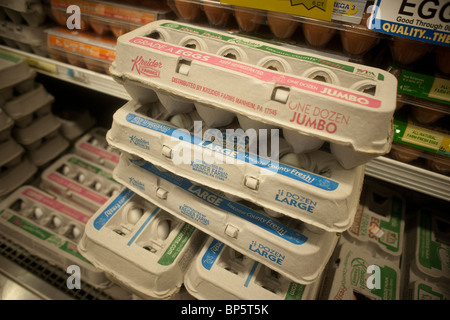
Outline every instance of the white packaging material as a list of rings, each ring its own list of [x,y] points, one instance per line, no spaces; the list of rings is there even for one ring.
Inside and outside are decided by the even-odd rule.
[[[91,212],[96,212],[112,196],[119,192],[123,187],[112,178],[112,172],[108,169],[87,160],[75,154],[65,154],[45,169],[41,176],[41,182],[40,187],[44,190],[56,195],[71,203],[75,204]]]
[[[330,260],[323,282],[323,286],[320,293],[321,299],[330,300],[396,300],[400,299],[400,270],[397,264],[393,261],[384,259],[376,254],[371,250],[346,241],[342,237],[333,255]]]
[[[253,209],[249,205],[231,201],[221,196],[215,191],[197,184],[167,171],[161,171],[155,165],[135,157],[131,157],[126,153],[122,153],[119,165],[113,170],[114,178],[125,186],[163,209],[243,254],[269,267],[295,282],[303,284],[310,284],[318,279],[334,249],[338,236],[335,232],[327,232],[290,218],[278,219],[267,216],[263,210]]]
[[[57,117],[51,113],[47,113],[46,115],[37,117],[32,119],[31,123],[27,126],[23,127],[19,127],[15,126],[12,131],[12,133],[17,142],[18,142],[26,148],[30,150],[35,148],[39,146],[43,142],[44,138],[57,134],[61,124]]]
[[[385,259],[389,259],[400,262],[400,258],[403,253],[403,248],[405,244],[405,219],[406,201],[402,195],[394,189],[382,185],[370,180],[366,180],[361,197],[360,205],[355,216],[353,224],[343,235],[350,241],[373,250]]]
[[[119,150],[115,149],[108,145],[106,139],[106,135],[107,129],[97,127],[92,129],[87,133],[77,140],[74,146],[74,152],[79,155],[88,160],[101,165],[111,170],[113,170],[118,163],[120,154]]]
[[[307,159],[310,165],[306,167],[299,167],[239,150],[225,148],[219,141],[226,141],[218,130],[206,131],[202,134],[200,130],[195,129],[193,134],[175,127],[169,123],[152,119],[147,116],[146,106],[142,106],[134,101],[130,101],[114,113],[112,126],[106,137],[109,144],[118,149],[137,156],[187,179],[247,200],[274,211],[330,231],[343,231],[351,226],[358,204],[363,181],[365,168],[363,165],[352,169],[344,169],[331,154],[323,151],[317,151],[302,156]],[[232,136],[245,141],[243,133]],[[211,137],[216,137],[218,142],[211,143]]]
[[[21,159],[20,163],[7,168],[0,173],[0,197],[8,195],[10,193],[25,183],[31,180],[37,172],[38,168],[27,158],[25,157]]]
[[[77,248],[77,244],[81,238],[86,224],[91,215],[87,212],[72,207],[41,190],[29,185],[23,185],[0,203],[0,228],[3,234],[26,249],[31,253],[65,270],[71,265],[79,266],[81,273],[81,280],[98,287],[105,287],[111,284],[102,271],[96,268],[80,254]]]
[[[392,120],[395,109],[397,84],[394,76],[383,70],[324,57],[225,33],[211,29],[201,29],[197,27],[172,21],[160,20],[130,32],[118,38],[115,61],[109,71],[118,82],[122,83],[133,99],[141,103],[149,102],[162,95],[206,105],[270,125],[293,130],[301,134],[317,137],[328,142],[349,147],[357,154],[361,153],[361,162],[347,161],[355,157],[337,154],[338,159],[347,167],[365,163],[371,158],[389,152],[392,140]]]
[[[128,189],[124,188],[121,193],[109,199],[95,214],[88,222],[83,237],[78,246],[79,251],[96,266],[105,271],[112,280],[141,297],[146,298],[168,299],[179,291],[183,281],[186,269],[203,241],[203,234],[190,225],[165,212]]]
[[[447,212],[442,212],[435,209],[427,208],[423,207],[418,210],[418,213],[412,227],[407,234],[408,244],[411,244],[407,250],[407,256],[411,266],[419,277],[428,280],[433,283],[438,283],[445,284],[450,290],[450,219]]]
[[[47,165],[53,160],[60,156],[65,150],[67,150],[70,145],[70,143],[59,133],[49,138],[44,140],[36,149],[28,150],[27,154],[30,160],[37,166],[42,168]]]
[[[14,56],[6,53],[0,52],[0,91],[3,98],[6,101],[12,94],[9,89],[7,93],[4,91],[15,86],[19,86],[31,78],[34,80],[35,71],[30,68],[25,59]],[[23,92],[28,90],[22,90]]]
[[[197,299],[206,300],[232,300],[236,299],[243,300],[315,300],[320,288],[321,281],[319,280],[309,285],[304,285],[293,282],[267,267],[240,253],[227,246],[223,243],[211,237],[209,237],[201,250],[190,265],[185,277],[184,284],[189,293]]]
[[[40,113],[51,112],[51,109],[49,108],[54,101],[54,97],[46,91],[43,85],[39,83],[35,83],[34,88],[28,92],[13,98],[9,100],[3,105],[3,109],[16,123],[20,123],[21,119],[25,121],[27,117],[35,112],[42,111]]]
[[[11,20],[16,23],[20,24],[23,18],[30,27],[36,27],[42,24],[46,19],[47,14],[46,14],[44,6],[41,0],[17,0],[13,1],[7,0],[0,0],[0,5]]]
[[[0,38],[9,41],[8,46],[14,44],[13,48],[16,47],[23,51],[43,56],[47,56],[47,48],[46,35],[44,31],[48,26],[31,27],[25,24],[18,24],[13,22],[7,21],[3,21],[0,25]]]

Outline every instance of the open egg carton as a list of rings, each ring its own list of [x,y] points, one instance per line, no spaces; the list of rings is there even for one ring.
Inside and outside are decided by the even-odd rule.
[[[394,159],[426,170],[430,170],[438,174],[445,175],[449,175],[450,171],[450,156],[449,133],[450,128],[447,121],[448,116],[438,120],[432,124],[424,124],[418,121],[409,111],[406,106],[396,113],[394,121],[394,125],[395,131],[393,144],[389,156]]]
[[[157,97],[170,112],[196,110],[203,116],[220,111],[219,119],[231,121],[230,113],[237,115],[243,128],[280,128],[288,141],[313,141],[319,144],[318,140],[330,142],[332,152],[346,168],[353,168],[389,151],[392,137],[392,117],[395,109],[396,95],[396,79],[392,74],[380,69],[325,58],[319,55],[309,54],[237,36],[233,36],[210,29],[200,29],[192,25],[176,23],[172,21],[157,21],[119,37],[116,49],[116,58],[110,69],[111,75],[123,85],[133,99],[142,103],[154,101]]]
[[[204,24],[223,29],[237,28],[241,33],[280,41],[294,43],[298,45],[323,50],[332,46],[334,51],[340,51],[354,58],[363,56],[378,44],[383,35],[367,28],[367,20],[371,14],[370,3],[366,1],[358,1],[351,3],[355,9],[350,13],[334,5],[333,14],[330,21],[313,19],[294,14],[227,4],[216,0],[168,0],[169,6],[174,10],[181,21]]]
[[[6,16],[13,22],[17,24],[21,24],[23,23],[33,28],[39,27],[46,22],[47,16],[46,8],[44,2],[40,0],[17,0],[13,1],[5,0],[0,0],[0,7]]]
[[[13,22],[0,20],[0,38],[4,41],[6,45],[12,48],[16,48],[23,51],[36,54],[42,56],[47,56],[47,47],[45,30],[48,26],[43,25],[43,26],[34,27],[24,24],[18,24]]]
[[[244,201],[230,201],[221,193],[159,168],[154,165],[139,158],[122,152],[119,164],[113,171],[115,179],[145,199],[195,227],[243,254],[265,265],[295,282],[303,284],[310,284],[319,278],[334,248],[339,236],[336,232],[328,232],[313,226],[285,216],[276,218],[267,215],[262,208]]]
[[[397,263],[378,255],[375,251],[363,246],[349,242],[342,236],[331,258],[324,274],[323,285],[319,294],[320,299],[327,300],[400,300],[402,296],[401,287],[401,271]]]
[[[109,286],[110,282],[103,271],[96,268],[80,254],[77,247],[91,214],[62,202],[46,192],[30,185],[24,185],[12,193],[0,203],[0,231],[11,240],[19,244],[31,253],[65,270],[70,265],[76,265],[80,267],[82,279],[95,287],[102,288]]]
[[[165,1],[123,1],[107,1],[88,0],[84,1],[71,1],[70,4],[75,4],[80,8],[81,14],[81,22],[80,31],[92,31],[100,36],[113,36],[117,38],[121,35],[148,23],[161,19],[165,19],[173,17],[173,12]],[[66,12],[68,6],[67,1],[57,0],[51,0],[51,15],[56,22],[61,26],[65,27],[70,14]]]
[[[47,49],[50,57],[58,61],[68,63],[74,66],[85,68],[96,72],[107,73],[112,62],[115,58],[115,40],[111,37],[101,37],[91,32],[75,31],[60,27],[46,28],[47,40]]]
[[[434,293],[436,298],[440,296],[441,300],[445,295],[447,298],[450,291],[450,230],[450,220],[448,217],[448,212],[443,208],[436,208],[429,206],[421,207],[416,211],[411,213],[408,222],[411,222],[406,237],[409,245],[405,249],[407,259],[405,264],[408,274],[406,278],[406,284],[410,299],[419,299],[418,293],[420,288],[427,291],[428,295]]]
[[[99,127],[95,127],[81,137],[75,142],[74,147],[74,152],[79,155],[88,160],[94,163],[97,163],[111,170],[112,170],[118,165],[119,161],[120,152],[116,149],[113,148],[107,143],[106,138],[107,129]]]
[[[320,279],[309,285],[304,285],[293,282],[278,273],[233,249],[221,242],[211,237],[209,237],[199,252],[191,263],[186,273],[184,280],[184,285],[189,293],[197,299],[206,300],[316,300],[321,284]]]
[[[201,246],[204,238],[204,234],[139,196],[125,187],[121,192],[108,200],[95,214],[89,221],[78,247],[82,255],[88,259],[100,269],[105,271],[112,280],[144,299],[170,299],[177,294],[182,286],[186,269]]]
[[[364,186],[360,201],[360,205],[356,214],[353,224],[343,235],[348,241],[369,249],[385,259],[397,261],[399,265],[402,254],[405,241],[405,225],[406,201],[402,195],[394,189],[388,187],[370,180],[366,180]]]
[[[330,153],[321,150],[299,155],[287,151],[291,150],[289,146],[280,146],[280,161],[277,160],[278,154],[271,158],[251,152],[252,145],[267,141],[255,138],[250,140],[248,150],[246,144],[247,135],[237,130],[227,136],[226,131],[206,130],[203,135],[201,129],[194,133],[175,125],[184,119],[187,124],[190,118],[177,115],[168,120],[155,120],[149,117],[156,109],[156,114],[161,114],[159,102],[143,105],[131,100],[117,110],[113,117],[113,124],[107,135],[107,142],[116,149],[137,156],[158,166],[197,183],[225,192],[230,199],[241,198],[265,207],[268,214],[276,216],[285,215],[308,223],[331,232],[342,232],[351,226],[358,204],[364,176],[364,165],[345,170]],[[219,139],[221,133],[225,133],[225,138]],[[215,136],[218,140],[212,141]]]
[[[62,156],[55,161],[42,172],[41,177],[40,188],[61,198],[70,203],[80,207],[92,213],[96,212],[111,197],[120,191],[124,187],[112,178],[112,173],[109,169],[85,159],[78,155],[69,153]]]

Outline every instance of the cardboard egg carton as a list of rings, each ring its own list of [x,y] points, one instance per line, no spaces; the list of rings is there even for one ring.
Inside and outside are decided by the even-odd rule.
[[[326,231],[287,217],[275,218],[265,214],[263,210],[250,204],[231,201],[221,195],[220,191],[216,191],[164,170],[137,157],[133,157],[126,153],[122,153],[119,164],[113,171],[115,179],[147,200],[193,226],[243,254],[265,265],[293,281],[303,284],[309,284],[317,280],[324,268],[334,248],[338,238],[338,234]]]
[[[409,270],[408,286],[405,295],[405,299],[412,300],[450,300],[450,288],[443,283],[430,280],[417,275],[413,268]]]
[[[0,25],[0,37],[9,47],[16,48],[26,52],[32,53],[43,56],[47,56],[47,47],[45,34],[44,30],[49,27],[44,25],[43,26],[33,27],[23,23],[20,24],[8,21],[3,21]]]
[[[0,203],[0,228],[3,234],[8,236],[14,242],[19,244],[31,253],[64,270],[71,265],[76,265],[80,267],[82,280],[96,287],[109,287],[110,282],[102,271],[96,268],[86,259],[82,256],[77,248],[77,244],[80,240],[87,222],[90,217],[89,213],[68,205],[45,192],[30,185],[23,185]]]
[[[321,281],[319,280],[309,285],[304,285],[293,282],[262,264],[232,249],[223,243],[211,237],[209,237],[200,251],[190,265],[185,277],[184,284],[188,292],[197,299],[206,300],[315,300],[320,288]]]
[[[5,141],[11,138],[11,132],[14,125],[14,120],[12,119],[0,108],[0,141]]]
[[[40,0],[18,0],[14,1],[4,0],[0,0],[0,6],[4,11],[9,18],[15,23],[19,24],[25,21],[29,26],[33,27],[37,27],[45,22],[47,16],[43,2]]]
[[[101,165],[111,170],[113,170],[119,161],[120,152],[108,145],[106,139],[106,135],[107,129],[98,127],[92,129],[76,141],[74,147],[74,152],[79,155],[88,160]]]
[[[399,300],[401,297],[401,273],[398,264],[392,261],[379,256],[373,250],[348,242],[345,238],[341,238],[324,275],[323,286],[320,293],[320,299],[329,300]]]
[[[207,130],[203,135],[196,130],[193,134],[184,129],[179,128],[167,121],[158,121],[147,116],[155,104],[141,105],[134,101],[129,101],[114,113],[112,126],[107,135],[107,142],[115,148],[137,156],[158,166],[197,183],[205,185],[217,190],[221,190],[230,195],[250,201],[266,208],[268,212],[282,214],[332,232],[342,232],[351,226],[358,204],[364,176],[364,165],[351,169],[344,169],[331,154],[323,151],[316,151],[298,158],[296,155],[278,160],[248,152],[244,149],[234,150],[210,141]],[[238,140],[246,140],[245,135],[241,134]]]
[[[61,127],[60,130],[63,136],[70,141],[73,142],[78,139],[96,124],[96,120],[94,117],[89,111],[88,109],[82,107],[71,105],[65,105],[63,106],[59,105],[60,108],[57,107],[53,109],[54,114],[57,116],[61,123]]]
[[[113,179],[111,170],[91,162],[75,154],[65,154],[54,162],[43,171],[41,177],[40,187],[44,190],[56,195],[70,203],[77,205],[91,212],[95,212],[115,194],[119,192],[123,187]]]
[[[179,291],[184,279],[185,272],[193,257],[200,247],[203,240],[203,234],[190,225],[169,214],[125,187],[120,193],[108,200],[95,214],[89,221],[78,247],[83,256],[90,260],[98,268],[105,271],[112,280],[143,298],[169,299]]]
[[[54,136],[59,134],[59,129],[61,124],[57,117],[50,112],[46,112],[43,114],[33,113],[28,116],[23,118],[23,125],[15,125],[12,131],[12,134],[17,142],[24,146],[28,150],[33,150],[42,145],[45,141]]]
[[[62,154],[69,148],[70,144],[68,140],[64,136],[59,133],[46,137],[37,147],[27,151],[27,156],[34,164],[40,168],[43,168],[49,164],[54,160]]]
[[[123,85],[133,99],[142,103],[155,101],[156,97],[167,107],[181,104],[180,108],[186,112],[198,105],[223,112],[230,112],[242,118],[248,118],[256,122],[324,140],[332,144],[332,152],[347,169],[356,166],[389,151],[392,138],[392,121],[396,100],[396,77],[383,70],[324,57],[224,33],[211,29],[201,29],[191,25],[162,20],[147,25],[121,36],[118,40],[116,48],[116,59],[109,70],[114,78]]]
[[[401,194],[393,189],[370,180],[366,180],[360,200],[360,205],[355,216],[353,225],[342,235],[349,241],[374,251],[384,258],[399,262],[403,253],[403,249],[405,241],[405,223],[406,201]]]
[[[6,53],[0,52],[0,100],[6,101],[12,98],[15,92],[22,94],[31,90],[34,86],[34,79],[37,73],[32,69],[30,68],[26,60]]]

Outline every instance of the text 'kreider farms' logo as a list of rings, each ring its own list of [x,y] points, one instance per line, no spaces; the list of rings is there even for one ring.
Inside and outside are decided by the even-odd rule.
[[[142,74],[148,77],[160,77],[160,70],[158,70],[162,68],[162,62],[150,59],[145,59],[141,56],[137,56],[136,58],[132,60],[133,65],[131,71],[137,70],[138,74]]]

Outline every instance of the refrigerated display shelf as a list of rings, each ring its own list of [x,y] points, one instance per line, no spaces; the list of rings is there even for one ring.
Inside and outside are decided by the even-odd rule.
[[[373,177],[416,191],[447,201],[450,199],[450,177],[440,174],[418,167],[397,161],[384,156],[380,156],[368,162],[366,166],[366,175]],[[77,67],[41,56],[0,45],[0,50],[12,54],[25,58],[28,62],[37,72],[77,85],[89,88],[104,94],[127,100],[132,99],[125,90],[123,86],[114,81],[111,76],[94,72],[86,69]]]

